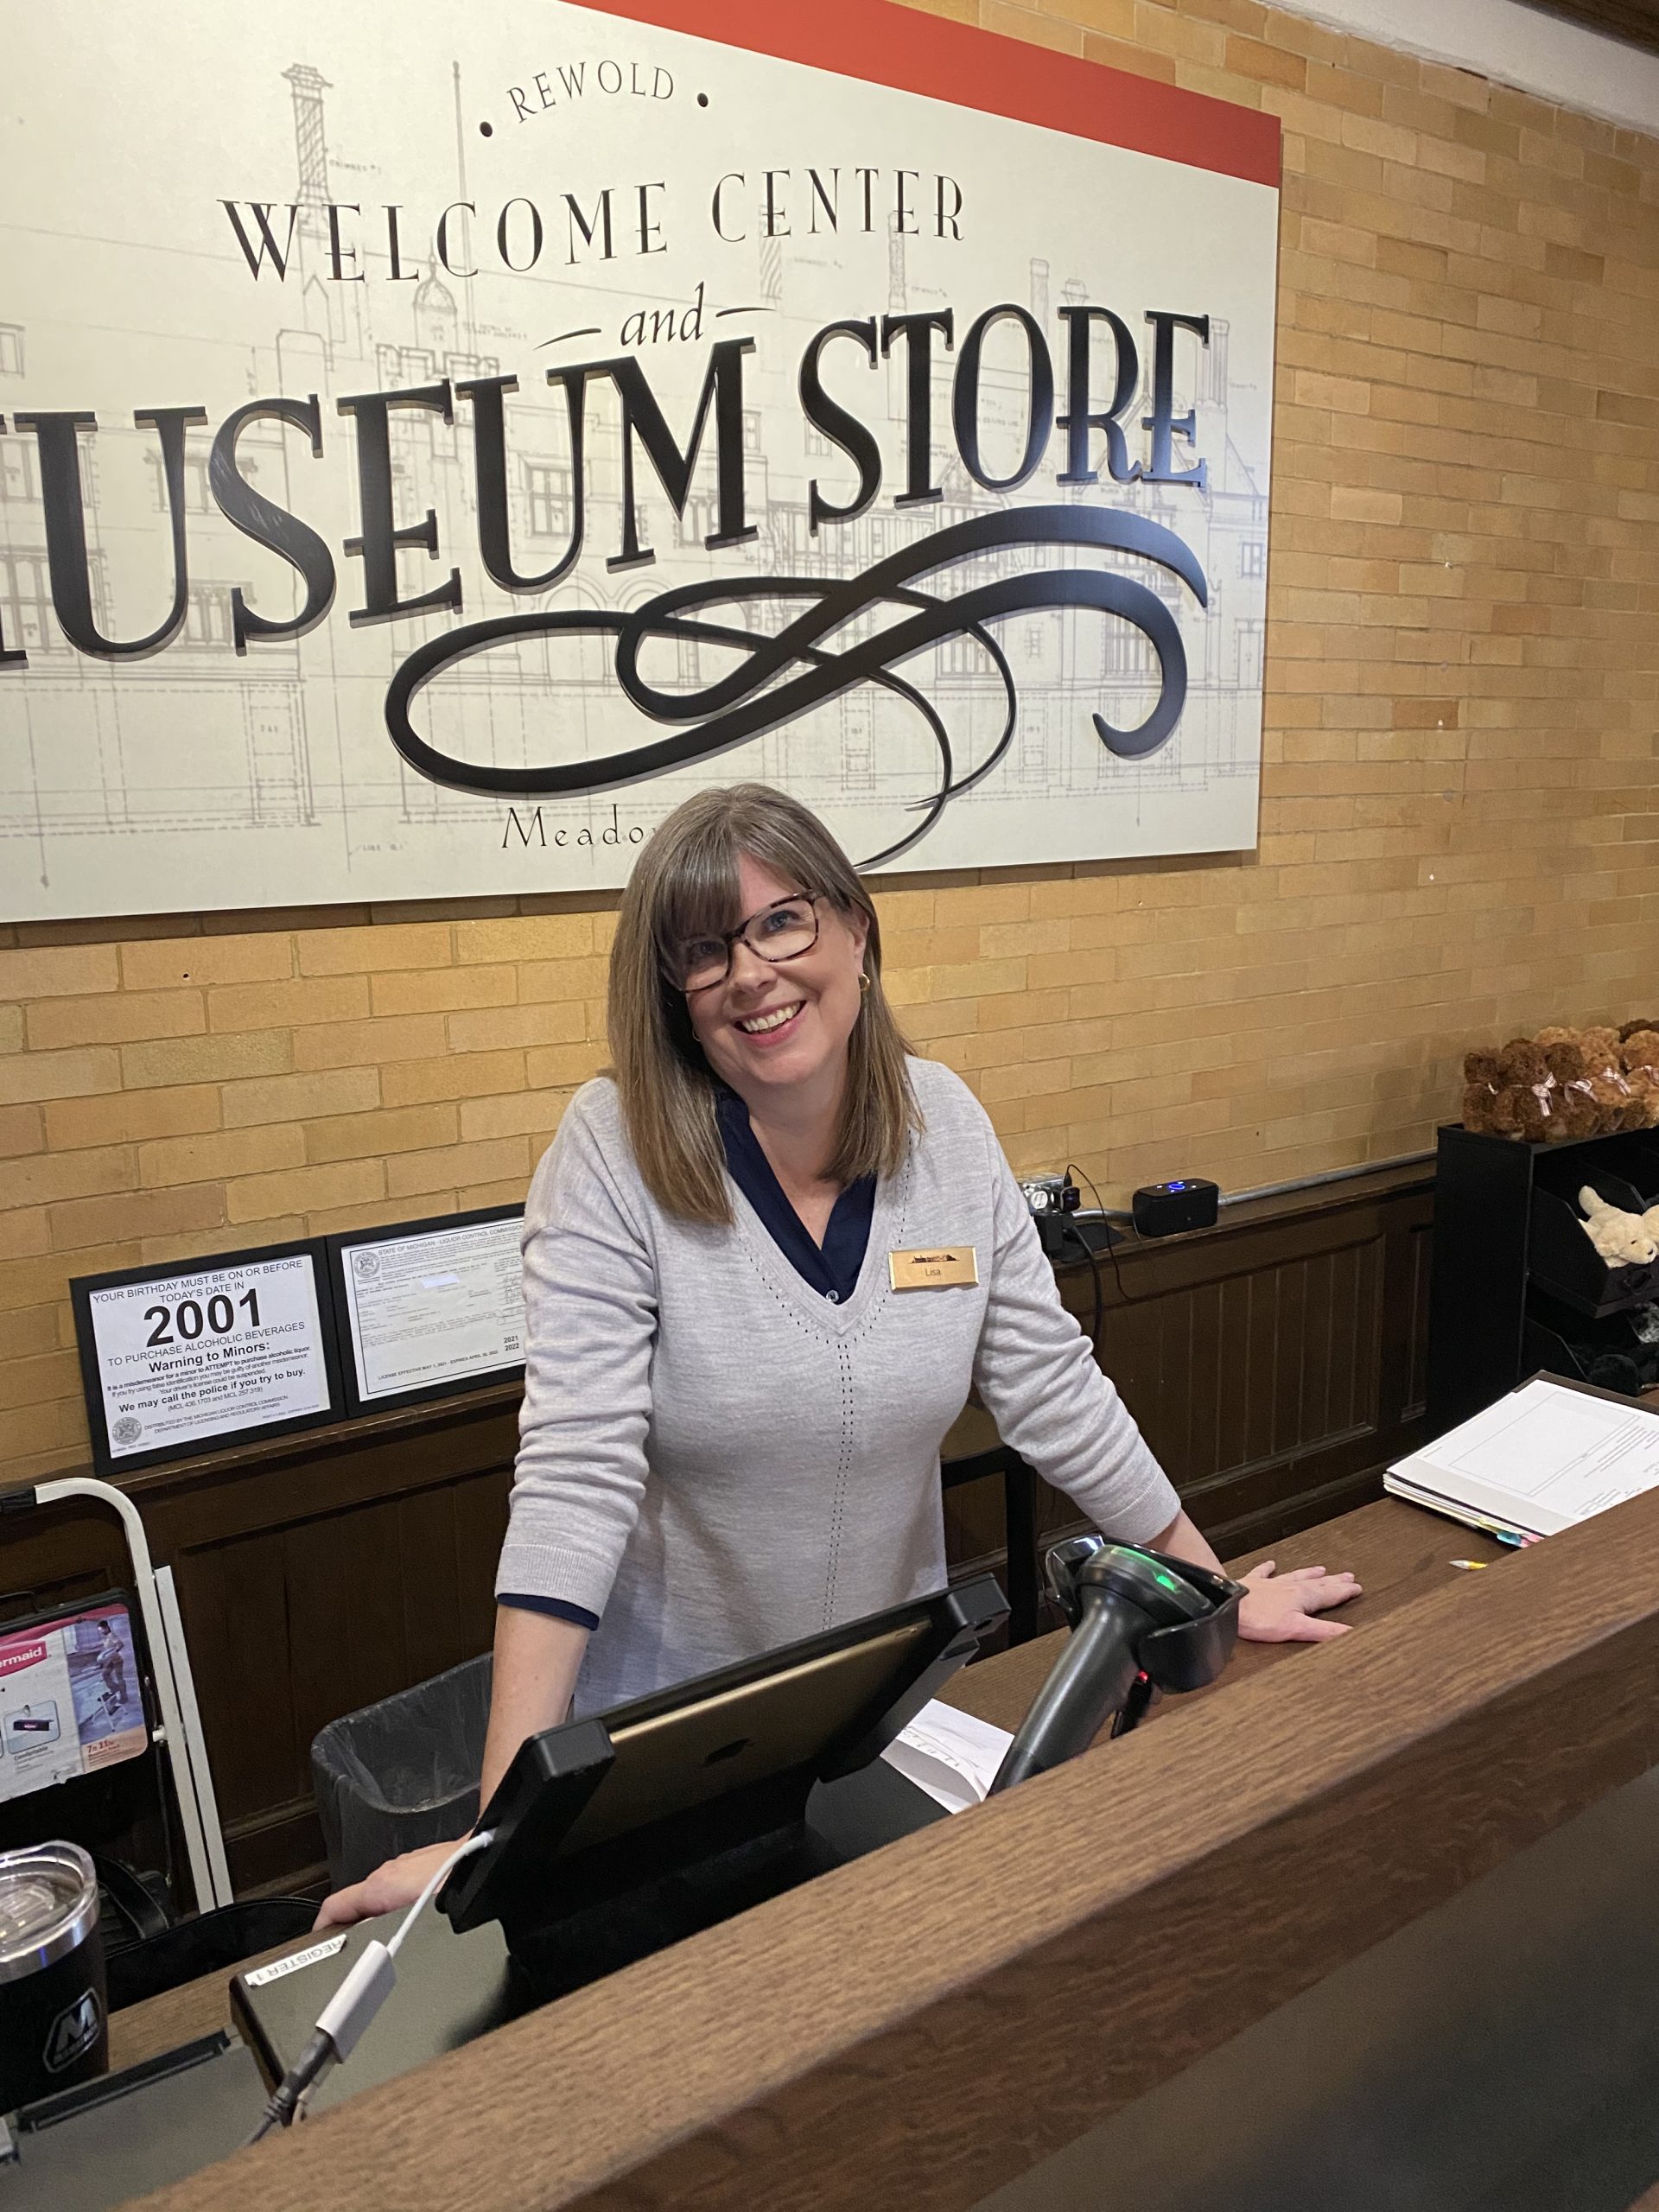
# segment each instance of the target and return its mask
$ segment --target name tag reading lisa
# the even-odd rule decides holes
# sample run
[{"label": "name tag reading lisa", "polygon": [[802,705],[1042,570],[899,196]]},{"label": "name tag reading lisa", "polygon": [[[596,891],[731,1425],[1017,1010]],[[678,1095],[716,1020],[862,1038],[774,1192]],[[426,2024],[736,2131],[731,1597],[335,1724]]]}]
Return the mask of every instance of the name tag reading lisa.
[{"label": "name tag reading lisa", "polygon": [[973,1246],[942,1246],[935,1248],[890,1251],[888,1257],[890,1287],[895,1292],[963,1286],[971,1287],[978,1284],[976,1250]]}]

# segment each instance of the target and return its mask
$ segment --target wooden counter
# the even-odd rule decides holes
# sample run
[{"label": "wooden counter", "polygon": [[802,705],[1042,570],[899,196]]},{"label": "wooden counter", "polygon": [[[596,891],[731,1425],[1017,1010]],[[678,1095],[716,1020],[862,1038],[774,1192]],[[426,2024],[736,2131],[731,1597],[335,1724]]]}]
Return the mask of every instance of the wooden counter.
[{"label": "wooden counter", "polygon": [[[1365,1593],[1337,1616],[1357,1628],[1369,1628],[1426,1591],[1460,1578],[1448,1562],[1456,1556],[1497,1561],[1506,1555],[1497,1542],[1395,1499],[1386,1498],[1262,1552],[1248,1554],[1228,1564],[1238,1574],[1270,1555],[1286,1570],[1309,1564],[1351,1568],[1360,1576]],[[114,2015],[111,2024],[111,2067],[122,2068],[229,2023],[227,1975],[208,1976]],[[1015,1729],[1065,1641],[1057,1633],[986,1660],[958,1675],[946,1694],[946,1701],[1005,1728]],[[1240,1644],[1211,1696],[1224,1694],[1268,1668],[1309,1653],[1308,1646]],[[1200,1700],[1165,1700],[1151,1719],[1179,1723]],[[296,1947],[289,1942],[269,1953],[279,1958]]]},{"label": "wooden counter", "polygon": [[[1277,1548],[1281,1564],[1353,1565],[1368,1586],[1350,1615],[1358,1632],[1323,1647],[1244,1647],[1216,1690],[1166,1705],[1154,1726],[601,1983],[251,2153],[245,2177],[272,2212],[302,2207],[626,2207],[967,2206],[1659,1758],[1659,1719],[1649,1712],[1659,1638],[1659,1497],[1517,1555],[1415,1510],[1386,1501]],[[127,2060],[223,2020],[223,1986],[209,1981],[118,2018],[116,2058]],[[955,1686],[961,1705],[1006,1725],[1018,1719],[1051,1654],[1036,1644],[972,1669]],[[149,2202],[181,2211],[222,2202],[237,2179],[218,2167]],[[1498,1560],[1496,1572],[1458,1573],[1457,1556]]]},{"label": "wooden counter", "polygon": [[[1227,1561],[1229,1571],[1237,1576],[1271,1557],[1283,1572],[1311,1564],[1354,1570],[1363,1584],[1363,1596],[1331,1617],[1361,1629],[1372,1629],[1402,1606],[1443,1586],[1480,1580],[1451,1566],[1456,1557],[1496,1563],[1515,1556],[1493,1540],[1395,1498],[1387,1497],[1266,1548]],[[1043,1637],[964,1671],[950,1687],[948,1701],[1000,1726],[1015,1730],[1057,1656],[1065,1636]],[[1196,1713],[1206,1700],[1229,1694],[1267,1669],[1312,1654],[1308,1645],[1240,1643],[1219,1683],[1194,1698],[1164,1700],[1150,1718],[1179,1724]]]}]

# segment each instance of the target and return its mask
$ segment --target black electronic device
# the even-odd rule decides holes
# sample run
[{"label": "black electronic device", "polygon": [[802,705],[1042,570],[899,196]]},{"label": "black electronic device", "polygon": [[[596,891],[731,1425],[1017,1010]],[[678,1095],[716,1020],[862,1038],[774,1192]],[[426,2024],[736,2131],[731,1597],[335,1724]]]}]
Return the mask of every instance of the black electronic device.
[{"label": "black electronic device", "polygon": [[1243,1586],[1185,1560],[1090,1535],[1071,1539],[1051,1548],[1044,1564],[1049,1591],[1065,1613],[1072,1632],[1016,1735],[992,1784],[993,1795],[1086,1751],[1112,1713],[1127,1712],[1138,1720],[1154,1688],[1179,1693],[1205,1686],[1220,1675],[1233,1646]]},{"label": "black electronic device", "polygon": [[1078,1211],[1081,1195],[1069,1172],[1022,1179],[1019,1188],[1035,1222],[1043,1249],[1051,1259],[1059,1256],[1067,1234],[1068,1217]]},{"label": "black electronic device", "polygon": [[[429,1908],[416,1917],[397,1955],[396,1989],[360,2031],[346,2063],[331,2068],[305,2094],[305,2111],[313,2116],[367,2089],[420,2067],[534,2008],[534,1995],[515,1973],[499,1927],[486,1925],[460,1937]],[[273,2091],[305,2053],[319,2018],[372,1942],[390,1943],[405,1916],[402,1910],[299,1942],[287,1956],[239,1970],[231,1982],[230,2010],[232,2024],[257,2062],[264,2092]],[[238,2143],[245,2139],[259,2110],[260,2094],[245,2101]]]},{"label": "black electronic device", "polygon": [[544,1732],[524,1743],[480,1821],[494,1841],[454,1870],[437,1898],[457,1931],[499,1919],[512,1954],[542,1998],[561,1993],[779,1892],[834,1862],[805,1818],[813,1786],[866,1767],[1007,1618],[1007,1605],[994,1578],[986,1578],[849,1624],[620,1707]]},{"label": "black electronic device", "polygon": [[232,2152],[246,2137],[250,2112],[257,2110],[261,2084],[253,2056],[221,2029],[174,2050],[54,2094],[0,2120],[0,2201],[9,2212],[100,2212],[181,2182]]},{"label": "black electronic device", "polygon": [[1136,1189],[1131,1201],[1132,1217],[1137,1234],[1145,1238],[1159,1237],[1214,1226],[1217,1219],[1220,1193],[1217,1184],[1205,1178],[1179,1178]]}]

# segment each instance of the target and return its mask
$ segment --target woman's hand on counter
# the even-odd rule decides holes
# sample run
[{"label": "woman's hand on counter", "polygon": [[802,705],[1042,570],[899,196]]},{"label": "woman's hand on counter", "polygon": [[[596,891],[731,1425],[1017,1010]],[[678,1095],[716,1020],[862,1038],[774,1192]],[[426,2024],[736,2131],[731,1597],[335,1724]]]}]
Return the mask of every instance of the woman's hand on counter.
[{"label": "woman's hand on counter", "polygon": [[314,1933],[402,1910],[411,1906],[456,1846],[455,1840],[438,1842],[390,1859],[364,1880],[334,1893],[324,1900],[314,1926]]},{"label": "woman's hand on counter", "polygon": [[[1248,1591],[1239,1611],[1238,1633],[1243,1640],[1266,1643],[1328,1641],[1348,1632],[1345,1624],[1316,1618],[1361,1594],[1361,1586],[1351,1572],[1328,1573],[1322,1566],[1306,1567],[1277,1576],[1274,1561],[1268,1560],[1250,1569],[1242,1579]],[[1187,1560],[1216,1572],[1226,1571],[1208,1541],[1184,1510],[1170,1526],[1154,1540],[1151,1548]]]},{"label": "woman's hand on counter", "polygon": [[1265,1643],[1329,1641],[1349,1632],[1347,1624],[1318,1617],[1361,1594],[1361,1586],[1351,1572],[1327,1573],[1322,1566],[1309,1566],[1279,1575],[1271,1559],[1255,1567],[1242,1578],[1248,1592],[1239,1608],[1238,1633],[1243,1640]]},{"label": "woman's hand on counter", "polygon": [[[488,1808],[514,1755],[526,1738],[556,1725],[568,1710],[589,1631],[571,1622],[507,1604],[498,1607],[491,1711],[480,1778],[480,1805]],[[412,1906],[460,1838],[410,1852],[386,1862],[365,1879],[325,1898],[313,1932],[346,1924]]]}]

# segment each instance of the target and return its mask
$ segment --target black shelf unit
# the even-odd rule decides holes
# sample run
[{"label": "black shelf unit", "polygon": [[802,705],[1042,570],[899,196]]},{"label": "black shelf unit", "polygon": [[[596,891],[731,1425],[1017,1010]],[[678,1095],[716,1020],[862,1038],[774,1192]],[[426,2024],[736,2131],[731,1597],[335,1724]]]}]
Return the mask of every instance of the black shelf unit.
[{"label": "black shelf unit", "polygon": [[1447,1124],[1438,1131],[1427,1379],[1427,1430],[1433,1437],[1471,1416],[1540,1368],[1582,1380],[1585,1373],[1570,1349],[1570,1337],[1616,1349],[1637,1308],[1659,1301],[1659,1267],[1610,1267],[1597,1253],[1581,1227],[1576,1192],[1588,1183],[1615,1205],[1639,1212],[1659,1199],[1659,1131],[1634,1131],[1555,1144],[1528,1144]]}]

